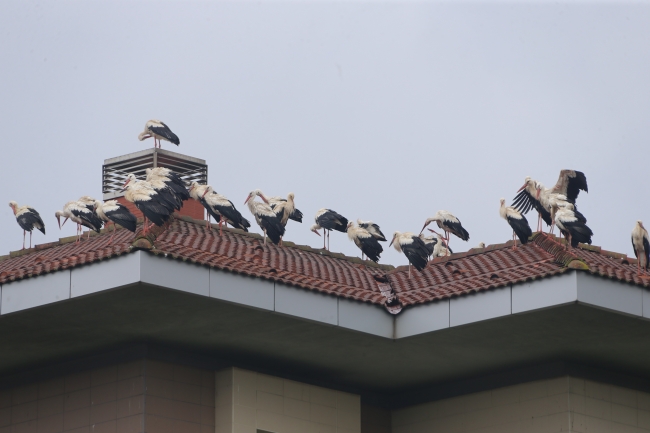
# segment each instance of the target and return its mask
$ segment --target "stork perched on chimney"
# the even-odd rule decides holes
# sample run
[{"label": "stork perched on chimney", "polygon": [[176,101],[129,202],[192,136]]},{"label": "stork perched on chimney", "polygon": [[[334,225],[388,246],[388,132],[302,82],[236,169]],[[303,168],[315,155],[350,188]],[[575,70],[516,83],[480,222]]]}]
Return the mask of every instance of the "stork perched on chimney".
[{"label": "stork perched on chimney", "polygon": [[144,131],[139,134],[138,139],[141,141],[153,137],[154,139],[154,148],[161,148],[160,140],[164,140],[177,145],[177,147],[180,143],[178,136],[172,132],[168,126],[160,120],[153,119],[146,122]]},{"label": "stork perched on chimney", "polygon": [[22,249],[25,249],[25,238],[26,232],[30,232],[30,249],[32,246],[32,232],[35,227],[45,235],[45,226],[39,214],[35,209],[28,205],[22,206],[18,206],[18,203],[10,200],[9,205],[12,209],[18,224],[22,228],[24,233],[23,240],[23,245]]}]

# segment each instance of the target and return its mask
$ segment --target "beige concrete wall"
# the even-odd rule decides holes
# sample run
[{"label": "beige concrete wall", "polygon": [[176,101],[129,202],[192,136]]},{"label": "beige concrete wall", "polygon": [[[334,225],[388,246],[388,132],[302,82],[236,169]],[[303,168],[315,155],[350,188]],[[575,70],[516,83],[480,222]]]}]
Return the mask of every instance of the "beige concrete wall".
[{"label": "beige concrete wall", "polygon": [[255,433],[260,430],[276,433],[360,433],[360,396],[239,369],[231,368],[216,373],[216,404],[215,417],[216,433]]},{"label": "beige concrete wall", "polygon": [[568,432],[593,433],[635,433],[650,432],[650,394],[572,377],[562,377],[557,379],[538,381],[438,401],[393,411],[392,416],[392,433],[543,433]]},{"label": "beige concrete wall", "polygon": [[180,365],[144,359],[87,370],[21,386],[0,390],[0,433],[213,433],[215,416],[214,371],[193,368]]}]

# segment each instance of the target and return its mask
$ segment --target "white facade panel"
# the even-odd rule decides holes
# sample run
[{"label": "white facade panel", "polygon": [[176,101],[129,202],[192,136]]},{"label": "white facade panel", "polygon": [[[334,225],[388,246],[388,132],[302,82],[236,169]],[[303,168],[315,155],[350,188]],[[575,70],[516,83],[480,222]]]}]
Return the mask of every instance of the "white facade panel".
[{"label": "white facade panel", "polygon": [[286,314],[335,325],[338,323],[338,305],[336,297],[308,290],[290,287],[285,285],[276,283],[275,288],[275,311]]},{"label": "white facade panel", "polygon": [[70,270],[64,270],[2,285],[2,297],[0,314],[6,314],[27,309],[71,298],[70,297]]},{"label": "white facade panel", "polygon": [[210,269],[210,297],[262,309],[274,311],[274,282],[243,275]]},{"label": "white facade panel", "polygon": [[338,325],[344,327],[379,336],[389,338],[393,338],[394,330],[394,317],[382,306],[345,299],[338,299]]},{"label": "white facade panel", "polygon": [[506,287],[462,296],[450,300],[450,326],[456,326],[479,321],[486,320],[511,314],[511,291],[510,287]]},{"label": "white facade panel", "polygon": [[630,284],[594,276],[580,271],[577,276],[577,281],[578,301],[582,303],[589,304],[612,310],[618,311],[639,316],[643,316],[643,296],[642,289],[636,286]]},{"label": "white facade panel", "polygon": [[446,300],[410,307],[402,311],[395,319],[396,333],[395,338],[402,338],[447,328],[450,326],[450,299]]},{"label": "white facade panel", "polygon": [[76,297],[85,295],[136,283],[140,281],[140,259],[142,252],[137,250],[137,252],[82,266],[71,270],[71,297]]},{"label": "white facade panel", "polygon": [[512,313],[514,314],[568,303],[577,301],[577,272],[573,271],[561,275],[515,285],[512,288]]},{"label": "white facade panel", "polygon": [[150,254],[142,254],[140,262],[141,265],[140,274],[142,282],[167,288],[205,296],[209,296],[209,268],[203,266],[154,255]]}]

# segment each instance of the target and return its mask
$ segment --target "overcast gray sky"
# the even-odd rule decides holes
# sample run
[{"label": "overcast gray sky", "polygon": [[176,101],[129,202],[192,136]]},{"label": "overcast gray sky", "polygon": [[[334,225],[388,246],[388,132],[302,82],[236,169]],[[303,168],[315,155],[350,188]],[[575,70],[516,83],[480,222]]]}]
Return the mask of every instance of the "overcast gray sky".
[{"label": "overcast gray sky", "polygon": [[[449,3],[445,2],[305,2],[71,1],[45,2],[4,0],[0,6],[0,90],[3,154],[0,163],[2,193],[0,255],[21,248],[22,232],[6,202],[13,200],[36,207],[46,221],[47,236],[34,232],[35,244],[75,234],[72,223],[59,232],[53,212],[83,194],[101,198],[101,166],[104,159],[151,147],[153,141],[138,142],[137,136],[149,118],[163,119],[182,140],[179,148],[165,142],[162,147],[208,160],[210,183],[252,220],[243,203],[248,192],[257,187],[269,195],[296,194],[296,203],[306,216],[303,225],[290,222],[285,239],[319,248],[322,240],[308,230],[317,209],[328,206],[349,218],[373,219],[390,236],[394,230],[419,232],[424,220],[441,208],[456,214],[472,236],[467,243],[452,238],[451,248],[461,252],[483,241],[489,244],[509,241],[512,230],[498,215],[499,197],[511,200],[527,175],[552,187],[561,168],[585,171],[591,192],[580,195],[578,203],[594,232],[593,244],[631,255],[630,233],[636,219],[650,221],[647,186],[650,106],[650,3],[610,2]],[[359,250],[341,233],[332,233],[331,250],[359,256]],[[406,264],[405,258],[392,250],[382,255],[382,263]]]}]

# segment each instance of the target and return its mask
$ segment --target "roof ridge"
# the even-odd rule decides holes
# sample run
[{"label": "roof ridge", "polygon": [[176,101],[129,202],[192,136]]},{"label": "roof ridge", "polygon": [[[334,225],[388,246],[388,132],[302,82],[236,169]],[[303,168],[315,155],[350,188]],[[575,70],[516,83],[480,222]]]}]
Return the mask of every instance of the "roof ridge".
[{"label": "roof ridge", "polygon": [[589,266],[586,261],[569,250],[557,240],[556,240],[554,235],[550,235],[543,232],[537,232],[532,235],[533,243],[541,248],[550,254],[554,256],[555,262],[565,267],[584,270],[589,270]]},{"label": "roof ridge", "polygon": [[[283,240],[283,247],[289,247],[312,253],[348,261],[354,263],[379,269],[387,272],[395,269],[395,265],[377,263],[370,260],[362,260],[358,257],[348,256],[342,253],[332,252],[331,251],[313,247],[306,245],[302,245],[289,241]],[[203,220],[195,219],[186,215],[182,215],[174,213],[173,218],[198,225],[207,225],[207,221]],[[249,237],[255,238],[261,240],[262,236],[258,233],[246,232],[240,229],[222,227],[223,231],[227,231]]]}]

